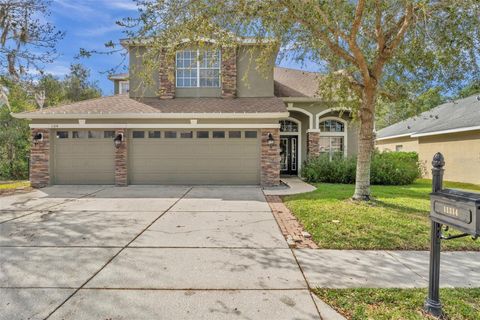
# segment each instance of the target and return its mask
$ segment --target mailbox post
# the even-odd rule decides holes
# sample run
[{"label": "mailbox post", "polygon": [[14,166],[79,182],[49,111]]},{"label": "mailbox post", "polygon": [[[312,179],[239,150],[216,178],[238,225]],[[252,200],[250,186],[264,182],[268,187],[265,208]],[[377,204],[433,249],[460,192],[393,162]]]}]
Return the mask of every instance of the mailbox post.
[{"label": "mailbox post", "polygon": [[[440,264],[441,240],[450,240],[468,236],[472,236],[475,241],[480,235],[480,193],[474,193],[461,190],[447,189],[443,189],[443,177],[445,161],[442,153],[436,153],[432,162],[433,167],[432,172],[432,192],[430,196],[431,204],[430,218],[431,220],[431,238],[429,280],[429,285],[428,296],[425,302],[425,311],[431,315],[438,317],[442,317],[442,306],[440,301],[439,292]],[[451,227],[463,233],[452,235],[442,235],[442,228],[444,224],[446,232]]]},{"label": "mailbox post", "polygon": [[[442,308],[439,295],[440,262],[441,242],[441,234],[442,224],[441,224],[433,220],[431,222],[431,239],[430,258],[429,281],[428,296],[425,302],[425,308],[426,312],[434,316],[439,317],[442,315]],[[440,153],[436,153],[432,162],[432,192],[440,192],[443,188],[443,177],[445,161],[443,155]]]}]

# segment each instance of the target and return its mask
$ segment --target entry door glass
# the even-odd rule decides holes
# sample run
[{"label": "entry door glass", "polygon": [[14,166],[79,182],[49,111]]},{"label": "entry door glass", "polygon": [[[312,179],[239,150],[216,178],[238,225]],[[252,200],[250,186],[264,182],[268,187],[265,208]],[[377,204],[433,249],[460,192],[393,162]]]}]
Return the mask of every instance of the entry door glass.
[{"label": "entry door glass", "polygon": [[283,173],[284,172],[288,171],[288,167],[289,161],[288,162],[289,154],[288,156],[289,150],[289,139],[287,138],[281,138],[280,141],[280,150],[281,156],[280,169]]},{"label": "entry door glass", "polygon": [[298,170],[298,136],[281,136],[280,141],[280,145],[281,159],[280,168],[281,174],[292,175],[297,174]]}]

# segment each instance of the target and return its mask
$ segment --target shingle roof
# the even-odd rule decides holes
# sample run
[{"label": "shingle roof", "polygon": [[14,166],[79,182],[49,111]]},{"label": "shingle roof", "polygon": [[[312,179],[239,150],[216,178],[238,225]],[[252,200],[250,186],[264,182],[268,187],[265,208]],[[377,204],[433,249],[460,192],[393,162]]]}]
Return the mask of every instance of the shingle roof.
[{"label": "shingle roof", "polygon": [[315,72],[311,72],[294,69],[279,67],[274,67],[274,88],[275,96],[280,97],[317,97],[318,86],[318,82],[320,74]]},{"label": "shingle roof", "polygon": [[87,100],[57,107],[49,108],[26,113],[19,113],[18,116],[24,118],[39,116],[59,115],[63,114],[74,115],[94,114],[92,115],[108,114],[112,115],[119,114],[154,114],[177,113],[268,113],[287,112],[284,102],[280,99],[275,97],[269,98],[237,98],[233,99],[211,98],[180,98],[164,100],[153,98],[134,99],[130,98],[126,95],[116,95]]},{"label": "shingle roof", "polygon": [[410,118],[387,127],[377,132],[377,138],[382,139],[398,136],[417,134],[431,133],[441,131],[480,126],[480,102],[478,98],[478,94],[462,99],[452,101],[438,106],[415,117]]}]

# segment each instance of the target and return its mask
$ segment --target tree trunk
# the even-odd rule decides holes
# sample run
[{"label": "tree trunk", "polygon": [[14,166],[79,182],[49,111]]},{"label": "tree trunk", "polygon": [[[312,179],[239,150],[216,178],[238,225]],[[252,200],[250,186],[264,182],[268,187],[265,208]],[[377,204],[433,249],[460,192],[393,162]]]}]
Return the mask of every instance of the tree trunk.
[{"label": "tree trunk", "polygon": [[376,87],[365,87],[363,94],[362,103],[359,116],[360,124],[359,139],[356,172],[356,177],[355,192],[353,196],[353,200],[361,200],[366,201],[370,200],[370,173],[371,159],[374,147],[374,114],[376,99]]}]

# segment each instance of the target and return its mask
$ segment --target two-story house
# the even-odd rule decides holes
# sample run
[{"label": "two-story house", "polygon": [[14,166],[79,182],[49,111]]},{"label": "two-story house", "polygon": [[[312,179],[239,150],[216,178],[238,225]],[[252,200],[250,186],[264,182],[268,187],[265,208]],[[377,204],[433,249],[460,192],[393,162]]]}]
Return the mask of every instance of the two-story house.
[{"label": "two-story house", "polygon": [[263,47],[250,41],[239,41],[236,47],[217,51],[192,48],[177,51],[174,60],[162,56],[151,76],[154,81],[144,81],[141,75],[143,53],[148,50],[148,45],[123,41],[123,45],[129,50],[129,74],[111,75],[115,90],[114,95],[31,112],[14,114],[18,118],[29,119],[32,132],[30,179],[33,186],[38,187],[54,184],[114,184],[120,186],[132,184],[255,184],[272,187],[279,184],[281,174],[298,175],[306,157],[339,152],[349,156],[357,152],[357,126],[350,121],[348,113],[335,111],[335,104],[322,101],[316,95],[318,74],[291,69],[274,67],[274,56],[269,74],[257,71],[254,58]]}]

